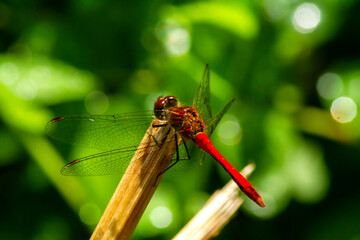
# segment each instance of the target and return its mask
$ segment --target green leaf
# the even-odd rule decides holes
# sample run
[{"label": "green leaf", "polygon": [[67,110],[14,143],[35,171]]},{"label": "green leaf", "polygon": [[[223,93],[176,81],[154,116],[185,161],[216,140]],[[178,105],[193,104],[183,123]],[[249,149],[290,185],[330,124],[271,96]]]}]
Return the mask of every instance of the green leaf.
[{"label": "green leaf", "polygon": [[184,14],[191,22],[198,23],[206,23],[211,24],[229,31],[241,38],[251,39],[257,36],[259,29],[259,24],[256,17],[248,6],[239,3],[233,2],[216,2],[213,1],[209,2],[198,2],[185,5],[179,8],[179,12],[176,13]]},{"label": "green leaf", "polygon": [[79,70],[60,61],[49,59],[43,56],[36,56],[26,57],[10,55],[0,55],[0,82],[7,90],[20,99],[28,101],[34,101],[47,104],[52,104],[72,100],[83,99],[95,85],[95,77],[88,72]]}]

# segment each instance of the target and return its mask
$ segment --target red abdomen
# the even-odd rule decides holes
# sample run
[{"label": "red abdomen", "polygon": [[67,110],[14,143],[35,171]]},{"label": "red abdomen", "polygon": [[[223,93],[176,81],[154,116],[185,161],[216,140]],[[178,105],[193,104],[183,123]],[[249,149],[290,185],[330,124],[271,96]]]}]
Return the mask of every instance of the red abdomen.
[{"label": "red abdomen", "polygon": [[242,175],[221,155],[213,145],[208,136],[204,133],[201,133],[197,135],[195,139],[195,143],[202,149],[211,155],[214,159],[218,161],[221,165],[229,174],[236,183],[240,188],[246,195],[260,206],[265,208],[265,205],[261,197],[255,189],[246,178]]}]

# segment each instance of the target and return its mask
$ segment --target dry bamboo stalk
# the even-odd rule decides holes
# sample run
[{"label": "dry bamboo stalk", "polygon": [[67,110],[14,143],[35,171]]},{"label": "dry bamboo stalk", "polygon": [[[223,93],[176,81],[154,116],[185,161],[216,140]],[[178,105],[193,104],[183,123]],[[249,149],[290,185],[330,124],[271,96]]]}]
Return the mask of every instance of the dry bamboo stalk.
[{"label": "dry bamboo stalk", "polygon": [[[224,226],[228,223],[230,219],[234,214],[243,202],[243,200],[239,195],[240,188],[232,180],[224,186],[221,190],[217,190],[211,197],[204,206],[185,226],[173,239],[176,240],[185,240],[189,239],[193,240],[202,239],[208,239],[217,235]],[[248,176],[254,170],[255,166],[254,164],[248,164],[241,172],[244,176]]]},{"label": "dry bamboo stalk", "polygon": [[[175,144],[171,141],[167,141],[160,147],[154,147],[146,148],[147,145],[154,144],[153,136],[157,139],[162,139],[167,135],[169,130],[174,131],[170,126],[153,128],[152,124],[141,142],[141,146],[144,146],[146,150],[139,150],[136,152],[110,201],[91,238],[95,240],[102,239],[130,239],[136,226],[142,215],[162,177],[161,172],[168,167],[175,152]],[[154,122],[154,124],[159,124],[159,122]],[[148,133],[152,133],[151,137]]]}]

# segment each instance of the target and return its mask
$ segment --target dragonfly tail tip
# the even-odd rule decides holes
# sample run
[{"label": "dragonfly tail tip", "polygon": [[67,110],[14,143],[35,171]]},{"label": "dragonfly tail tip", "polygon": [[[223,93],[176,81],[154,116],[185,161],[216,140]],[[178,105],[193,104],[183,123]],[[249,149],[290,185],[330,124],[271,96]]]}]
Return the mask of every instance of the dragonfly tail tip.
[{"label": "dragonfly tail tip", "polygon": [[260,197],[256,199],[256,203],[261,207],[265,207],[265,205],[261,197]]}]

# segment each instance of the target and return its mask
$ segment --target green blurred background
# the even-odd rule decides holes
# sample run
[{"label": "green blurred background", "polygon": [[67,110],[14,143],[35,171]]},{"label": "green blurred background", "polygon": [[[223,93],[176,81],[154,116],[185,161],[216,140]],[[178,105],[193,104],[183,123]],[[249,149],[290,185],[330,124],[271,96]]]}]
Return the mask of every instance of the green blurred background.
[{"label": "green blurred background", "polygon": [[[345,1],[334,0],[305,2],[298,0],[225,1],[102,1],[98,0],[38,1],[0,1],[0,202],[1,207],[0,239],[88,239],[122,176],[86,177],[63,177],[59,171],[64,164],[78,157],[89,155],[95,151],[50,141],[44,134],[44,127],[51,118],[66,114],[111,114],[150,109],[158,96],[172,94],[190,106],[206,62],[210,64],[212,108],[216,113],[234,96],[236,101],[220,123],[212,138],[219,150],[239,169],[250,162],[256,162],[257,168],[250,179],[263,197],[267,206],[263,210],[247,200],[238,213],[222,231],[216,239],[360,239],[360,197],[358,183],[360,147],[360,119],[356,115],[356,106],[360,104],[360,29],[358,15],[360,8],[360,1],[351,0]],[[170,239],[197,212],[213,191],[223,186],[230,178],[219,165],[213,165],[166,174],[134,234],[133,239]],[[192,161],[198,161],[195,153]]]}]

